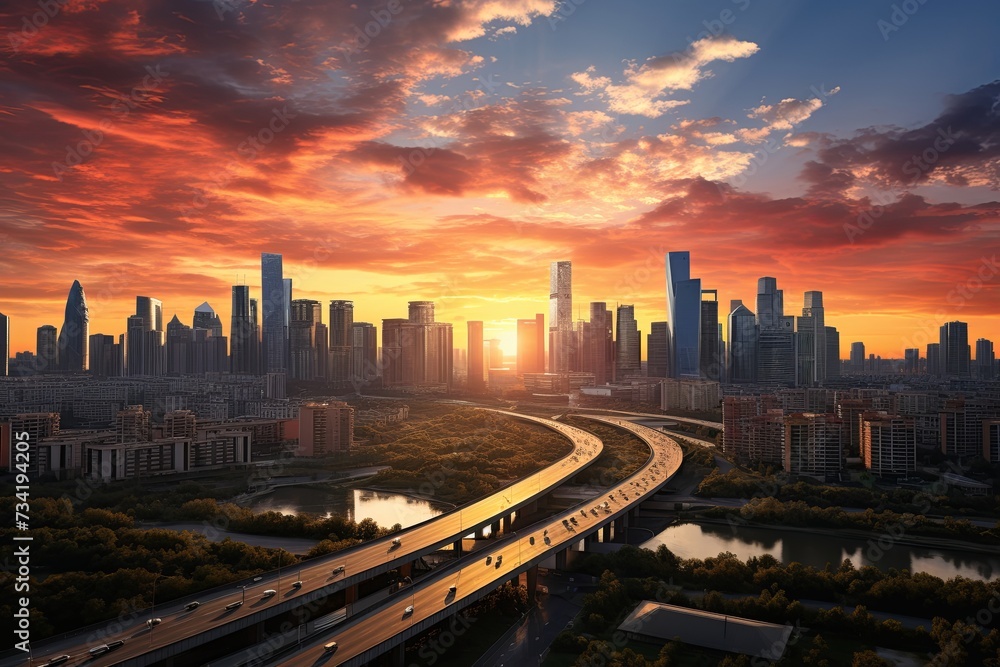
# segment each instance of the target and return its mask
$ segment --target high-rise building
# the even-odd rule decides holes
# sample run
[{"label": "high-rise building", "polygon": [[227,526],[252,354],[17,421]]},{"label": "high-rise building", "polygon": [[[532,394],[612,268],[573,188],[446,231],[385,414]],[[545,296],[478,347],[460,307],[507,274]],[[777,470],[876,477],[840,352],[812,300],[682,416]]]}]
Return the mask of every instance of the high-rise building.
[{"label": "high-rise building", "polygon": [[781,321],[784,316],[783,307],[783,291],[777,289],[776,277],[763,277],[758,279],[757,311],[758,325],[761,330],[779,328],[781,327]]},{"label": "high-rise building", "polygon": [[352,444],[353,436],[354,409],[346,403],[335,401],[321,404],[312,403],[301,406],[299,413],[299,440],[295,455],[313,457],[348,452]]},{"label": "high-rise building", "polygon": [[916,430],[914,418],[888,414],[884,412],[869,412],[861,416],[861,456],[867,469],[877,476],[905,476],[916,469]]},{"label": "high-rise building", "polygon": [[651,332],[647,336],[647,376],[664,378],[669,377],[669,327],[667,322],[651,322]]},{"label": "high-rise building", "polygon": [[158,299],[146,296],[136,296],[136,310],[135,314],[143,318],[145,331],[164,331],[163,320],[163,310],[162,301]]},{"label": "high-rise building", "polygon": [[9,363],[10,351],[9,347],[10,329],[10,317],[0,313],[0,355],[3,355],[0,359],[0,376],[5,377],[9,375]]},{"label": "high-rise building", "polygon": [[56,328],[51,325],[43,325],[36,330],[36,364],[39,371],[44,372],[52,372],[58,370],[59,366],[58,361],[58,342]]},{"label": "high-rise building", "polygon": [[484,355],[483,321],[468,321],[467,326],[468,343],[467,348],[467,386],[469,391],[474,393],[481,392],[485,389],[485,383],[484,370],[485,366]]},{"label": "high-rise building", "polygon": [[863,342],[852,342],[850,352],[850,372],[854,374],[863,374],[865,371],[865,346]]},{"label": "high-rise building", "polygon": [[723,359],[720,355],[721,351],[721,338],[719,332],[719,307],[717,290],[701,290],[700,313],[699,370],[702,378],[714,381],[721,381],[723,373]]},{"label": "high-rise building", "polygon": [[926,348],[927,366],[927,374],[935,376],[941,376],[943,372],[940,343],[928,343]]},{"label": "high-rise building", "polygon": [[89,313],[83,288],[79,281],[75,280],[69,292],[66,305],[64,322],[58,338],[58,363],[59,369],[65,372],[83,372],[88,368],[89,340]]},{"label": "high-rise building", "polygon": [[739,301],[729,315],[728,320],[729,325],[728,330],[729,353],[728,364],[728,380],[732,383],[752,383],[756,381],[758,340],[757,316]]},{"label": "high-rise building", "polygon": [[193,337],[191,328],[181,323],[178,317],[175,313],[166,327],[166,373],[171,374],[189,374],[193,372],[191,366]]},{"label": "high-rise building", "polygon": [[360,393],[361,389],[374,383],[380,376],[377,353],[377,329],[372,323],[364,322],[354,322],[351,329],[352,337],[352,371],[351,382],[354,386],[356,393]]},{"label": "high-rise building", "polygon": [[[410,313],[417,321],[410,319],[383,319],[382,350],[383,384],[388,387],[401,386],[451,386],[453,379],[453,337],[452,324],[428,321],[428,317],[433,318],[433,302],[410,302]],[[429,307],[416,304],[430,304]]]},{"label": "high-rise building", "polygon": [[835,327],[825,326],[826,350],[826,379],[837,378],[841,377],[840,339],[839,332]]},{"label": "high-rise building", "polygon": [[259,338],[257,328],[251,314],[251,300],[249,294],[249,286],[238,285],[232,287],[232,306],[230,352],[230,372],[236,374],[259,374]]},{"label": "high-rise building", "polygon": [[263,346],[264,372],[286,372],[287,342],[286,298],[287,288],[283,277],[282,254],[262,253],[261,262],[263,313],[262,342]]},{"label": "high-rise building", "polygon": [[775,394],[727,396],[723,399],[723,453],[749,463],[762,463],[768,465],[781,465],[783,461],[783,447],[785,431],[783,411]]},{"label": "high-rise building", "polygon": [[222,321],[208,302],[204,302],[195,309],[192,324],[192,330],[202,329],[209,330],[214,337],[223,337]]},{"label": "high-rise building", "polygon": [[549,363],[551,372],[562,373],[574,370],[569,363],[574,355],[573,345],[574,341],[572,315],[572,266],[570,261],[559,261],[550,263]]},{"label": "high-rise building", "polygon": [[940,328],[940,350],[943,375],[954,377],[968,377],[970,373],[970,361],[971,353],[968,342],[968,326],[966,322],[955,321],[944,324]]},{"label": "high-rise building", "polygon": [[498,369],[504,368],[503,353],[500,339],[494,339],[496,338],[487,340],[487,346],[488,354],[486,355],[487,363],[487,370]]},{"label": "high-rise building", "polygon": [[124,359],[122,347],[113,335],[94,334],[89,337],[89,370],[91,374],[100,377],[119,377],[123,375],[124,365]]},{"label": "high-rise building", "polygon": [[1000,412],[1000,402],[984,398],[959,398],[946,400],[939,416],[941,451],[947,455],[965,458],[983,455],[984,421],[995,419]]},{"label": "high-rise building", "polygon": [[796,340],[794,332],[794,316],[781,316],[774,328],[758,328],[757,373],[757,383],[775,386],[794,386],[796,379]]},{"label": "high-rise building", "polygon": [[811,291],[805,293],[804,304],[801,317],[797,318],[797,384],[801,386],[813,386],[821,383],[825,380],[826,354],[825,318],[821,292]]},{"label": "high-rise building", "polygon": [[994,378],[995,362],[996,361],[993,342],[985,338],[981,338],[976,340],[976,357],[975,361],[976,377],[981,380],[989,380]]},{"label": "high-rise building", "polygon": [[[670,331],[670,343],[672,347],[671,372],[673,378],[701,378],[700,355],[702,313],[701,308],[702,299],[701,280],[690,278],[690,252],[686,251],[667,252],[666,259],[666,285],[668,312]],[[715,335],[715,326],[711,334]]]},{"label": "high-rise building", "polygon": [[330,380],[335,383],[345,383],[349,382],[354,371],[353,306],[353,301],[345,300],[331,300],[329,306],[329,320]]},{"label": "high-rise building", "polygon": [[610,383],[615,378],[615,369],[616,353],[613,332],[613,314],[607,307],[606,302],[590,302],[590,320],[582,331],[584,340],[582,344],[585,349],[584,359],[580,370],[594,374],[596,386]]},{"label": "high-rise building", "polygon": [[919,348],[908,348],[904,350],[904,373],[910,375],[917,374],[919,371],[920,353]]},{"label": "high-rise building", "polygon": [[838,474],[842,468],[842,424],[840,419],[834,415],[811,413],[785,415],[784,470],[790,474],[813,476],[823,479]]},{"label": "high-rise building", "polygon": [[634,305],[618,305],[617,310],[617,336],[615,342],[615,381],[619,382],[630,376],[641,376],[641,336],[634,315]]},{"label": "high-rise building", "polygon": [[310,381],[315,380],[321,376],[320,366],[326,366],[326,358],[320,356],[321,343],[326,342],[319,338],[322,321],[322,305],[319,301],[307,299],[291,300],[291,317],[289,325],[289,345],[290,351],[289,378]]},{"label": "high-rise building", "polygon": [[517,319],[517,372],[519,376],[528,373],[543,373],[545,369],[544,341],[545,337],[544,320],[544,314],[536,314],[535,319]]}]

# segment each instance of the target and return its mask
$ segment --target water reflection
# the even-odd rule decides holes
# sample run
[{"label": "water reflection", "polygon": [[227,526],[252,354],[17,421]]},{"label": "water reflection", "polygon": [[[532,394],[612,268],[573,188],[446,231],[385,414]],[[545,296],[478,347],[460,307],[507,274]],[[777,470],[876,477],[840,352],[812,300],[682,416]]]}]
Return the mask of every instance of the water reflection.
[{"label": "water reflection", "polygon": [[742,559],[769,554],[784,563],[797,562],[822,569],[829,563],[835,568],[844,560],[850,560],[856,568],[872,564],[885,571],[893,568],[926,573],[945,579],[958,576],[987,581],[995,578],[1000,571],[1000,557],[954,550],[920,547],[898,544],[888,549],[880,548],[875,537],[868,541],[855,538],[816,533],[794,532],[740,526],[734,527],[712,524],[681,524],[667,529],[642,545],[653,550],[665,543],[671,551],[682,558],[707,558],[728,550]]},{"label": "water reflection", "polygon": [[267,495],[256,499],[250,506],[256,512],[274,511],[293,516],[304,513],[326,517],[341,515],[358,522],[370,517],[381,527],[390,527],[398,522],[405,528],[442,514],[447,510],[428,501],[400,494],[362,489],[329,489],[313,486],[309,487],[282,487]]}]

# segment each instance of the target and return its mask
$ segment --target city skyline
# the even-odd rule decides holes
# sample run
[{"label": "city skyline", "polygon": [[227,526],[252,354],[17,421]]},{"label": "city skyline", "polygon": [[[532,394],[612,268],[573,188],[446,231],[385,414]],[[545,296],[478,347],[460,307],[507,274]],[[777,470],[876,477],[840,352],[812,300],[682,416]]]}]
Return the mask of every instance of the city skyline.
[{"label": "city skyline", "polygon": [[[241,276],[257,276],[260,251],[282,254],[297,298],[355,300],[358,318],[379,322],[410,298],[434,300],[441,318],[463,326],[466,321],[502,322],[509,349],[516,320],[544,310],[545,261],[575,262],[575,300],[633,303],[641,331],[662,318],[662,254],[682,246],[698,257],[697,274],[726,303],[735,298],[752,305],[756,278],[776,274],[790,296],[821,289],[844,340],[861,340],[881,356],[900,355],[895,337],[959,318],[987,337],[997,326],[997,196],[995,132],[1000,86],[987,51],[929,49],[945,31],[963,32],[968,44],[989,44],[1000,8],[923,5],[902,27],[887,23],[890,9],[859,1],[798,9],[742,3],[574,3],[572,13],[555,0],[438,6],[415,0],[364,46],[355,39],[379,2],[323,7],[324,22],[315,31],[300,23],[305,13],[270,4],[195,3],[174,15],[138,3],[133,11],[114,12],[114,3],[96,3],[53,18],[34,34],[9,39],[3,160],[5,273],[0,309],[12,319],[12,349],[26,349],[37,326],[50,323],[74,278],[86,286],[94,315],[90,330],[108,332],[131,313],[122,295],[152,294],[183,314],[207,299],[226,322],[228,295]],[[83,49],[95,55],[75,69],[59,66],[64,58]],[[0,11],[9,26],[22,25],[14,7]]]}]

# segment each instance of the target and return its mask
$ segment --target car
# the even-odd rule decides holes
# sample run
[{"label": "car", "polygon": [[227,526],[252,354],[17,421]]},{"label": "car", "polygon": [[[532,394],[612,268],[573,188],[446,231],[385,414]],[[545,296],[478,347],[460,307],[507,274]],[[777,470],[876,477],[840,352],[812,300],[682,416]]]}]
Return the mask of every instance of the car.
[{"label": "car", "polygon": [[297,581],[293,582],[292,587],[297,589],[302,587],[304,582],[300,581]]},{"label": "car", "polygon": [[324,651],[327,653],[332,653],[336,652],[339,644],[335,641],[327,643],[324,647]]},{"label": "car", "polygon": [[110,642],[107,645],[109,650],[113,650],[119,648],[125,644],[125,640],[123,638],[122,640],[118,640]]},{"label": "car", "polygon": [[455,595],[457,591],[457,585],[453,585],[449,587],[449,595]]},{"label": "car", "polygon": [[273,596],[277,594],[277,591],[273,589],[266,589],[262,594],[262,599],[265,599]]},{"label": "car", "polygon": [[152,627],[161,623],[163,619],[159,618],[150,618],[152,619],[148,619],[146,623],[148,627]]},{"label": "car", "polygon": [[491,564],[492,560],[492,556],[490,555],[488,555],[486,559],[486,563],[487,565]]},{"label": "car", "polygon": [[64,663],[71,659],[71,655],[65,654],[53,658],[48,661],[45,665],[56,665]]},{"label": "car", "polygon": [[409,615],[413,614],[414,610],[413,604],[405,608],[404,613],[405,616],[409,616]]},{"label": "car", "polygon": [[185,605],[184,608],[187,611],[193,610],[200,606],[200,602],[198,601],[194,601]]},{"label": "car", "polygon": [[263,577],[261,576],[257,576],[253,578],[253,582],[257,582],[261,581]]},{"label": "car", "polygon": [[395,549],[401,546],[401,539],[399,538],[393,538],[391,542],[391,548]]},{"label": "car", "polygon": [[107,652],[110,650],[107,644],[103,644],[89,649],[88,653],[92,656],[97,656]]},{"label": "car", "polygon": [[341,565],[336,567],[335,567],[332,572],[333,576],[341,573],[345,571],[345,566]]},{"label": "car", "polygon": [[244,601],[240,600],[226,605],[225,609],[228,610],[233,610],[238,608],[242,606]]}]

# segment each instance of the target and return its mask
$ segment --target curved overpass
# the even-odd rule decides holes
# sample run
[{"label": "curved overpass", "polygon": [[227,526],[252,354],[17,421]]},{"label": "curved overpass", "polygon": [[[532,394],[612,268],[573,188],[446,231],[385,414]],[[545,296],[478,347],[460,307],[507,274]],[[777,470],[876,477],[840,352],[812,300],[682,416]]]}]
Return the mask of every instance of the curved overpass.
[{"label": "curved overpass", "polygon": [[[86,664],[90,667],[104,667],[110,665],[147,665],[256,624],[347,588],[440,549],[530,504],[590,465],[603,452],[603,443],[591,433],[551,420],[496,410],[489,411],[546,426],[570,440],[574,446],[571,452],[547,467],[507,486],[488,496],[394,534],[304,563],[301,567],[285,568],[279,585],[277,572],[267,573],[246,588],[244,605],[228,611],[225,606],[243,598],[239,588],[226,587],[157,606],[155,615],[163,621],[150,631],[144,621],[151,616],[148,610],[137,615],[120,631],[94,639],[83,631],[72,637],[33,646],[34,664],[43,665],[51,657],[67,653],[74,657],[64,665]],[[87,652],[93,645],[125,639],[125,645],[94,659]],[[184,604],[196,599],[202,603],[196,610],[184,611]],[[3,660],[2,665],[22,665],[25,657],[20,653],[17,660]],[[262,591],[280,588],[275,596],[263,598]],[[289,586],[297,578],[303,582],[302,588],[294,589]],[[392,546],[395,539],[400,539],[400,546]],[[113,620],[99,627],[113,626]]]},{"label": "curved overpass", "polygon": [[[672,438],[654,430],[614,417],[577,415],[623,428],[640,437],[650,448],[650,457],[639,470],[610,489],[594,489],[595,497],[550,518],[519,530],[509,537],[465,557],[448,567],[437,570],[378,607],[351,619],[329,632],[307,642],[275,663],[287,667],[318,666],[356,667],[371,661],[381,654],[417,635],[484,596],[499,585],[528,570],[553,555],[594,534],[610,522],[622,517],[667,484],[680,467],[682,460],[681,448]],[[323,646],[332,640],[338,643],[334,654],[327,653]]]}]

